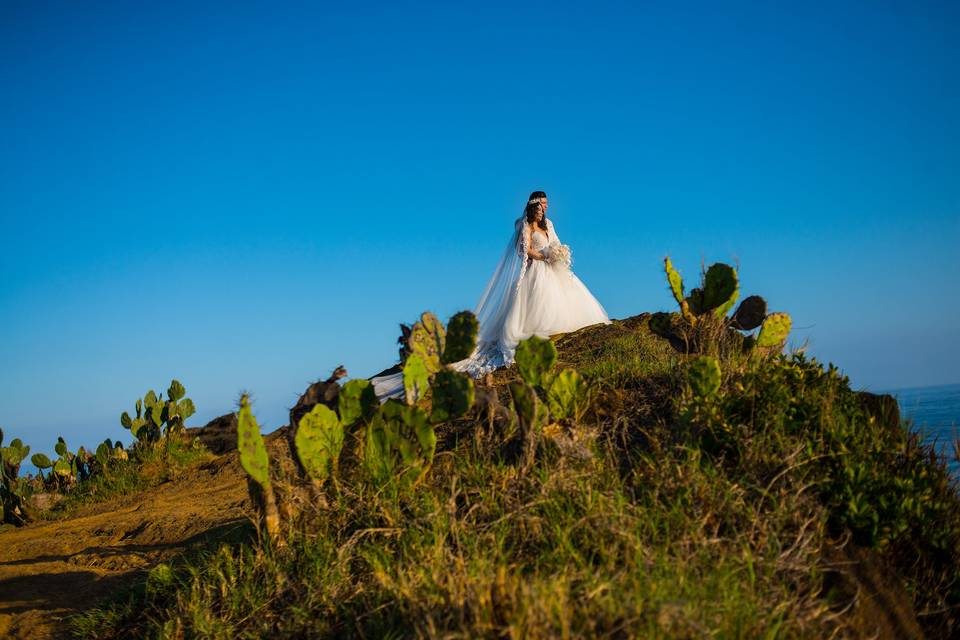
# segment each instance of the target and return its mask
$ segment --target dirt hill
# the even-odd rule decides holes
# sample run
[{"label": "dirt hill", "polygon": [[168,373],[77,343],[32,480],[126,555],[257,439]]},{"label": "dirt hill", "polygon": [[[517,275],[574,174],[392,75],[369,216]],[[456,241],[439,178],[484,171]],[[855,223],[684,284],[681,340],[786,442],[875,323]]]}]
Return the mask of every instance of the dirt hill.
[{"label": "dirt hill", "polygon": [[229,535],[247,527],[248,499],[245,476],[234,451],[201,466],[200,470],[120,500],[94,506],[66,520],[40,522],[0,534],[0,637],[21,638],[63,637],[63,619],[90,606],[104,597],[133,582],[148,567],[197,545]]}]

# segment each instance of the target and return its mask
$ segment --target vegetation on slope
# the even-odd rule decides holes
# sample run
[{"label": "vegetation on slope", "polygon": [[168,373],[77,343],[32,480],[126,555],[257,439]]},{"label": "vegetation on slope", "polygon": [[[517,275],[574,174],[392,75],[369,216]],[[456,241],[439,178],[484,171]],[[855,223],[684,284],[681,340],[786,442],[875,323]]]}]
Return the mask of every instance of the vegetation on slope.
[{"label": "vegetation on slope", "polygon": [[543,341],[534,338],[517,348],[517,364],[476,386],[452,366],[473,347],[477,326],[469,314],[457,314],[446,328],[429,313],[404,331],[404,399],[376,405],[365,380],[338,385],[343,369],[309,389],[291,413],[288,447],[264,444],[248,401],[241,404],[237,443],[263,529],[259,542],[229,544],[152,569],[141,587],[72,621],[79,637],[465,637],[951,637],[960,632],[960,498],[943,459],[900,424],[894,399],[856,392],[835,368],[780,349],[791,325],[788,314],[767,312],[764,300],[751,295],[730,316],[740,288],[735,269],[713,264],[690,294],[668,260],[664,270],[680,312],[639,316]]}]

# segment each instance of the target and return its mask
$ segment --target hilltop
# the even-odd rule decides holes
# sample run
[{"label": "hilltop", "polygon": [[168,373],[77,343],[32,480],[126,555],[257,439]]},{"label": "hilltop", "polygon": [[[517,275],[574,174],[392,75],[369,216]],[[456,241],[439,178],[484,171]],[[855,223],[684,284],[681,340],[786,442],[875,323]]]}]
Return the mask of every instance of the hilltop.
[{"label": "hilltop", "polygon": [[[746,359],[721,355],[722,377],[708,395],[689,379],[692,359],[651,328],[652,315],[643,314],[556,337],[557,369],[576,369],[590,385],[590,404],[578,419],[548,424],[531,454],[510,419],[511,384],[521,380],[517,367],[498,371],[477,387],[476,402],[467,414],[439,425],[433,465],[412,490],[392,498],[363,479],[356,462],[345,457],[338,474],[284,526],[285,546],[276,547],[258,534],[247,478],[230,437],[237,425],[230,414],[192,434],[215,450],[172,479],[133,494],[85,507],[67,519],[35,523],[0,534],[0,632],[17,638],[74,632],[85,637],[381,637],[385,636],[520,637],[596,636],[741,637],[947,637],[960,621],[960,501],[942,462],[906,431],[889,399],[854,392],[836,371],[797,355]],[[297,467],[286,427],[265,438],[280,491]],[[281,512],[293,497],[280,492]]]}]

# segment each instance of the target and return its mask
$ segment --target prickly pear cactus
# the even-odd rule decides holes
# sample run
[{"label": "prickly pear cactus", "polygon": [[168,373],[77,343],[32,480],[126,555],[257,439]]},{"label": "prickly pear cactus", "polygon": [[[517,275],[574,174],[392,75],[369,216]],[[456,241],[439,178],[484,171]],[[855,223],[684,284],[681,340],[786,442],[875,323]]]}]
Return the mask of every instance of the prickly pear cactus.
[{"label": "prickly pear cactus", "polygon": [[2,448],[2,455],[4,463],[14,466],[19,466],[29,453],[30,447],[24,445],[19,438],[15,438],[11,442],[9,446]]},{"label": "prickly pear cactus", "polygon": [[695,395],[702,398],[706,398],[711,397],[716,394],[720,387],[721,383],[721,371],[719,363],[715,358],[708,356],[701,356],[691,361],[688,371],[688,381]]},{"label": "prickly pear cactus", "polygon": [[414,324],[410,334],[409,343],[411,355],[419,355],[429,374],[433,374],[441,368],[441,357],[445,348],[445,331],[443,325],[434,314],[425,311],[418,322]]},{"label": "prickly pear cactus", "polygon": [[549,387],[547,394],[547,401],[550,412],[556,420],[566,420],[579,421],[588,405],[588,387],[586,382],[575,369],[565,369],[555,377]]},{"label": "prickly pear cactus", "polygon": [[429,386],[429,375],[427,367],[422,357],[418,353],[413,353],[408,357],[406,362],[403,367],[403,379],[405,394],[406,404],[413,405],[425,396]]},{"label": "prickly pear cactus", "polygon": [[520,342],[516,348],[515,359],[521,378],[529,385],[536,387],[541,385],[545,373],[549,371],[556,361],[557,357],[557,351],[551,340],[534,336]]},{"label": "prickly pear cactus", "polygon": [[180,382],[174,379],[171,383],[167,391],[168,400],[175,403],[185,397],[185,388]]},{"label": "prickly pear cactus", "polygon": [[259,502],[263,511],[263,521],[268,534],[271,538],[275,539],[279,537],[279,517],[269,475],[269,460],[264,442],[260,433],[260,428],[251,410],[248,397],[245,393],[241,398],[241,406],[238,416],[238,448],[241,464],[256,484],[260,487]]},{"label": "prickly pear cactus", "polygon": [[52,467],[54,463],[49,459],[49,457],[42,453],[35,453],[31,458],[31,462],[37,469],[44,470]]},{"label": "prickly pear cactus", "polygon": [[426,472],[432,464],[436,446],[436,436],[425,412],[418,407],[406,405],[391,399],[384,403],[374,417],[367,432],[367,440],[364,449],[364,465],[375,482],[381,485],[395,481],[399,489],[407,489],[416,483]]},{"label": "prickly pear cactus", "polygon": [[341,387],[338,397],[338,408],[342,424],[347,427],[362,419],[368,421],[380,406],[372,385],[368,379],[357,379],[349,381]]},{"label": "prickly pear cactus", "polygon": [[264,442],[262,438],[258,424],[251,411],[248,397],[244,395],[241,399],[241,406],[238,416],[238,449],[242,466],[257,483],[266,488],[270,486],[269,469],[269,461]]},{"label": "prickly pear cactus", "polygon": [[446,341],[441,364],[448,364],[468,358],[474,352],[479,327],[477,318],[472,312],[463,311],[454,315],[448,323],[446,330]]},{"label": "prickly pear cactus", "polygon": [[11,441],[9,446],[0,448],[0,474],[6,477],[8,482],[16,479],[19,473],[19,469],[22,462],[27,456],[30,450],[30,446],[24,446],[22,442],[18,437]]},{"label": "prickly pear cactus", "polygon": [[664,267],[669,286],[672,294],[678,305],[683,305],[685,300],[683,290],[683,283],[682,278],[679,273],[674,267],[668,256],[664,260]]},{"label": "prickly pear cactus", "polygon": [[295,444],[298,457],[309,477],[317,483],[323,483],[331,472],[336,473],[339,457],[344,441],[344,427],[336,413],[323,404],[316,404],[312,410],[301,418],[295,437]]},{"label": "prickly pear cactus", "polygon": [[731,266],[721,263],[715,263],[709,267],[706,273],[704,282],[702,312],[712,311],[718,319],[724,317],[736,301],[739,293],[737,272]]},{"label": "prickly pear cactus", "polygon": [[753,295],[744,299],[740,304],[730,320],[730,326],[735,329],[745,331],[751,331],[760,326],[766,316],[767,308],[767,303],[761,296]]},{"label": "prickly pear cactus", "polygon": [[434,423],[439,423],[458,418],[466,413],[473,405],[475,397],[474,382],[467,374],[445,369],[440,371],[435,375],[431,385],[432,395],[432,408],[429,420]]},{"label": "prickly pear cactus", "polygon": [[792,323],[791,317],[787,313],[779,312],[768,315],[764,320],[759,334],[756,340],[756,346],[762,348],[774,348],[781,347],[785,341],[791,329]]},{"label": "prickly pear cactus", "polygon": [[63,457],[67,457],[69,452],[67,445],[65,441],[62,437],[58,437],[58,440],[55,446],[55,451],[59,456]]}]

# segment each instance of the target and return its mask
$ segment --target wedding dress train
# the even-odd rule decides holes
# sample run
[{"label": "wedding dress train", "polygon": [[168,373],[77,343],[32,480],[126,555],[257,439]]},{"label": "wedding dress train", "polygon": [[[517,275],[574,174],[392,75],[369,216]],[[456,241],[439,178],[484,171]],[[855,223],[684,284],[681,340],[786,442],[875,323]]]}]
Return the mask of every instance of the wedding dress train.
[{"label": "wedding dress train", "polygon": [[[474,312],[479,321],[478,346],[469,357],[450,366],[477,378],[513,362],[515,349],[519,342],[534,335],[544,337],[573,331],[589,325],[611,322],[602,306],[570,268],[568,264],[528,258],[527,252],[529,248],[524,230],[525,217],[516,220],[514,233]],[[382,402],[391,397],[401,397],[403,393],[402,372],[371,378],[376,395]],[[548,256],[561,246],[552,223],[547,219],[547,234],[538,229],[531,234],[529,242],[533,249]]]}]

